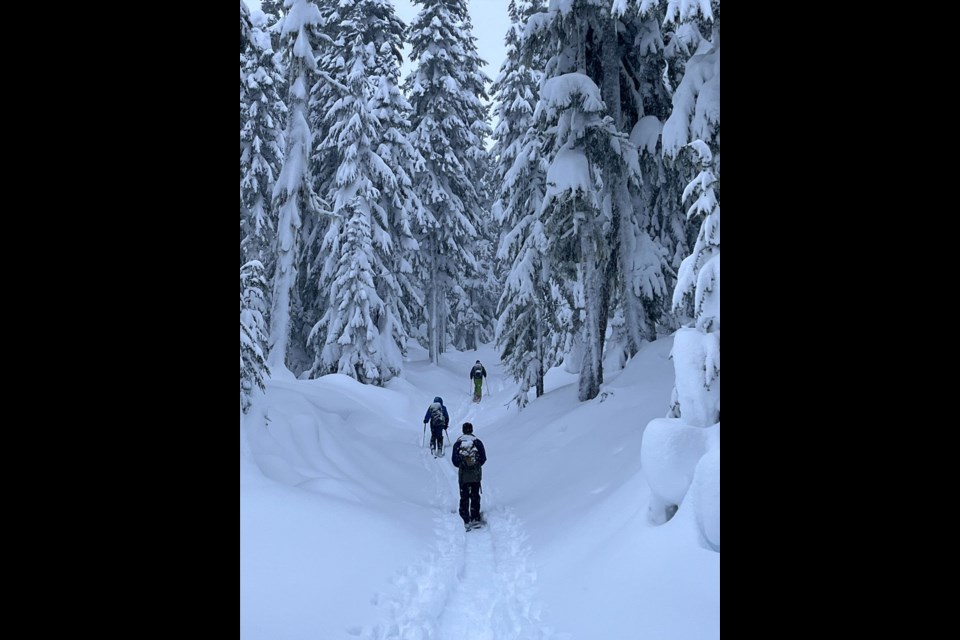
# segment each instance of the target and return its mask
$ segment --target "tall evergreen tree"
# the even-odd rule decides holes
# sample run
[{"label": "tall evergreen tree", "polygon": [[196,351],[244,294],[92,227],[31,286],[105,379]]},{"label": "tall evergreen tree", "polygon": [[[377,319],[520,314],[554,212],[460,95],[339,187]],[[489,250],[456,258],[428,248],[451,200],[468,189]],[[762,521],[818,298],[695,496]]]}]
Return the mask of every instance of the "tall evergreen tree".
[{"label": "tall evergreen tree", "polygon": [[304,218],[316,216],[320,210],[321,203],[314,190],[313,179],[309,169],[309,159],[313,141],[309,123],[309,93],[313,78],[318,71],[313,46],[322,21],[317,4],[308,0],[285,0],[285,7],[288,11],[280,26],[280,32],[285,42],[284,59],[288,74],[288,96],[286,101],[289,113],[285,138],[286,145],[283,165],[273,191],[273,208],[278,217],[276,240],[276,265],[274,273],[268,362],[274,371],[286,366],[291,324],[291,296],[296,292],[298,255],[301,243],[300,230]]},{"label": "tall evergreen tree", "polygon": [[[337,172],[342,160],[335,145],[323,144],[329,138],[330,114],[335,104],[342,98],[346,81],[345,60],[352,45],[352,38],[342,36],[344,15],[352,11],[353,1],[316,0],[321,16],[321,23],[314,33],[314,51],[317,61],[318,70],[311,88],[308,106],[313,144],[310,155],[310,170],[316,193],[324,197],[336,190]],[[337,224],[336,217],[323,215],[305,219],[300,231],[301,245],[298,268],[302,276],[299,280],[294,301],[296,312],[291,332],[294,348],[290,356],[298,370],[313,370],[316,360],[314,344],[314,326],[327,313],[331,293],[320,286],[325,263],[331,258],[324,244],[333,224]],[[295,350],[300,344],[307,349],[301,353]],[[342,232],[345,226],[339,223],[335,231]]]},{"label": "tall evergreen tree", "polygon": [[[684,189],[683,199],[691,204],[687,212],[689,218],[702,218],[699,233],[691,254],[681,264],[673,297],[674,310],[685,320],[684,327],[676,332],[673,355],[676,371],[674,402],[669,415],[682,418],[685,423],[700,426],[707,426],[720,421],[720,21],[719,0],[696,2],[689,0],[676,0],[667,4],[665,22],[670,23],[687,23],[695,26],[704,36],[697,53],[686,62],[684,75],[673,96],[673,110],[663,129],[664,154],[689,167],[696,176]],[[653,6],[652,0],[644,0],[647,9]]]},{"label": "tall evergreen tree", "polygon": [[668,300],[678,262],[671,265],[670,256],[676,253],[676,246],[685,240],[683,219],[675,173],[665,166],[660,152],[659,137],[663,122],[670,113],[670,86],[665,71],[669,60],[659,24],[655,15],[638,16],[635,11],[617,13],[621,67],[621,123],[618,130],[630,133],[631,143],[637,148],[643,181],[639,189],[630,189],[616,217],[616,227],[619,231],[615,280],[616,302],[608,345],[608,360],[619,354],[621,364],[634,354],[643,342],[656,338],[658,325],[670,319]]},{"label": "tall evergreen tree", "polygon": [[240,182],[241,221],[241,252],[246,260],[255,259],[261,261],[269,273],[271,268],[274,221],[270,207],[275,179],[279,173],[284,151],[282,120],[287,109],[278,93],[284,81],[273,63],[273,53],[268,35],[258,26],[253,26],[250,32],[250,45],[242,59],[241,71],[245,86],[242,95],[247,101],[241,105],[240,158],[241,177]]},{"label": "tall evergreen tree", "polygon": [[[312,375],[336,371],[350,375],[365,383],[381,384],[400,372],[406,335],[398,305],[401,292],[399,284],[391,271],[394,246],[388,211],[383,208],[381,194],[397,192],[397,178],[373,146],[382,136],[383,128],[373,111],[374,84],[368,71],[376,66],[376,45],[367,41],[365,1],[342,4],[340,39],[352,41],[352,46],[341,74],[345,83],[335,86],[341,98],[331,105],[327,121],[328,137],[320,145],[340,160],[330,197],[334,214],[321,249],[327,257],[319,281],[320,291],[329,292],[330,300],[325,314],[313,329],[310,340],[317,347]],[[357,329],[362,318],[366,330],[361,332]]]},{"label": "tall evergreen tree", "polygon": [[[622,129],[639,109],[634,91],[622,91],[622,53],[625,46],[623,21],[610,15],[609,4],[598,0],[575,0],[563,6],[552,4],[546,20],[553,54],[546,67],[537,118],[539,130],[548,132],[548,188],[543,208],[552,257],[551,267],[557,275],[577,273],[584,302],[578,314],[583,352],[580,370],[580,400],[595,398],[603,379],[603,351],[608,322],[618,295],[627,307],[628,322],[636,323],[635,291],[618,288],[630,246],[625,242],[636,235],[631,193],[640,188],[640,172],[635,149]],[[564,264],[573,260],[574,268]]]},{"label": "tall evergreen tree", "polygon": [[[671,353],[675,371],[675,383],[668,421],[655,421],[647,426],[647,434],[652,436],[657,457],[661,454],[664,441],[677,442],[678,429],[708,426],[717,439],[689,472],[695,479],[686,495],[692,495],[692,502],[683,497],[652,496],[650,507],[654,523],[668,520],[680,504],[689,505],[690,519],[696,521],[703,546],[719,551],[720,399],[720,30],[719,0],[668,0],[665,7],[657,0],[643,0],[641,11],[657,8],[665,12],[664,25],[678,25],[677,35],[693,26],[702,36],[695,52],[686,62],[683,74],[672,97],[672,112],[664,124],[661,138],[665,162],[671,163],[679,176],[695,175],[681,194],[689,219],[702,221],[692,252],[681,263],[673,296],[673,309],[683,326],[675,331]],[[697,454],[697,449],[680,444],[678,454],[689,459]],[[641,456],[646,458],[649,438],[645,436]],[[713,492],[698,491],[698,487],[717,487]]]},{"label": "tall evergreen tree", "polygon": [[[658,214],[649,207],[655,194],[645,192],[635,133],[640,122],[651,116],[661,123],[666,117],[670,91],[663,79],[665,53],[656,23],[637,14],[635,3],[620,2],[605,0],[573,0],[563,3],[551,3],[546,15],[530,22],[526,38],[543,42],[550,55],[545,70],[535,128],[544,141],[543,152],[549,168],[542,214],[551,243],[544,264],[574,310],[573,326],[580,334],[563,340],[576,350],[566,355],[568,366],[579,368],[581,401],[595,397],[603,381],[603,369],[606,356],[618,356],[614,364],[621,364],[636,352],[643,342],[654,338],[668,292],[669,258],[654,232]],[[563,281],[575,277],[575,287]]]},{"label": "tall evergreen tree", "polygon": [[604,168],[609,166],[610,140],[618,135],[610,119],[602,117],[605,110],[598,86],[585,74],[573,72],[555,76],[544,83],[538,116],[546,122],[556,123],[549,128],[555,132],[547,138],[552,157],[547,174],[547,189],[542,208],[552,274],[561,279],[575,278],[582,286],[582,306],[571,300],[571,306],[580,309],[579,320],[583,333],[583,359],[581,363],[579,396],[582,401],[597,396],[602,378],[601,360],[605,325],[604,320],[610,294],[610,284],[606,277],[608,262],[611,258],[606,234],[610,226],[609,210],[604,207]]},{"label": "tall evergreen tree", "polygon": [[[246,73],[244,69],[246,65],[250,43],[250,31],[251,27],[250,12],[244,0],[240,0],[240,83],[240,132],[246,127],[248,97],[245,77]],[[246,261],[243,247],[243,241],[245,237],[244,222],[248,216],[241,197],[239,214],[240,224],[240,265]],[[241,165],[240,174],[240,179],[242,182],[244,173]],[[241,143],[241,155],[242,153],[242,141]]]},{"label": "tall evergreen tree", "polygon": [[415,238],[416,221],[422,216],[422,205],[413,183],[413,176],[425,166],[423,158],[409,141],[412,107],[400,90],[400,68],[403,61],[401,50],[406,39],[407,27],[396,15],[391,0],[363,0],[361,13],[364,17],[365,40],[374,44],[375,57],[369,73],[374,89],[371,103],[374,114],[381,124],[382,130],[375,152],[391,170],[396,178],[396,188],[390,192],[380,191],[380,205],[387,214],[394,245],[390,258],[390,270],[395,276],[401,292],[397,305],[406,333],[411,333],[415,318],[422,313],[423,299],[422,286],[415,277],[413,264],[420,247]]},{"label": "tall evergreen tree", "polygon": [[[391,171],[396,181],[392,189],[380,189],[379,206],[384,213],[385,227],[392,239],[392,248],[384,257],[384,263],[398,286],[400,294],[390,294],[391,324],[399,325],[393,330],[406,337],[413,331],[415,318],[422,313],[423,299],[422,286],[415,277],[413,266],[419,247],[415,237],[415,221],[422,215],[420,199],[414,188],[413,176],[424,167],[424,160],[409,141],[411,106],[399,89],[401,53],[407,29],[403,22],[397,17],[390,0],[356,0],[357,25],[356,30],[373,47],[374,55],[366,72],[374,89],[370,101],[372,112],[380,124],[380,132],[375,149],[376,154]],[[401,342],[398,346],[405,354],[405,346]]]},{"label": "tall evergreen tree", "polygon": [[418,217],[420,251],[416,266],[424,283],[429,360],[436,363],[450,336],[451,299],[462,286],[464,275],[479,271],[474,240],[481,229],[480,195],[476,186],[482,177],[482,160],[486,153],[483,141],[490,132],[484,103],[486,77],[482,72],[465,0],[417,0],[423,8],[411,26],[411,57],[417,65],[404,84],[413,108],[411,143],[424,159],[424,169],[415,175],[415,184],[423,205],[422,212]]},{"label": "tall evergreen tree", "polygon": [[[672,292],[676,285],[676,276],[682,260],[692,250],[697,232],[696,225],[687,220],[686,209],[682,203],[682,189],[694,177],[689,164],[664,155],[661,134],[664,123],[671,114],[673,90],[682,79],[685,62],[703,39],[696,27],[688,23],[665,21],[667,6],[654,3],[638,14],[623,8],[637,23],[637,33],[626,63],[634,67],[644,111],[631,132],[631,139],[638,148],[644,180],[642,192],[635,208],[640,214],[642,224],[663,255],[659,271],[664,275],[667,292]],[[663,332],[674,332],[679,325],[666,295],[643,300],[647,316]]]},{"label": "tall evergreen tree", "polygon": [[552,360],[549,345],[554,318],[552,292],[543,263],[543,255],[547,246],[539,211],[545,192],[546,164],[543,157],[543,135],[534,125],[533,115],[539,98],[539,89],[544,63],[543,40],[536,37],[537,27],[527,28],[532,16],[544,17],[542,0],[511,0],[508,9],[512,24],[506,36],[507,57],[493,86],[499,118],[495,133],[493,182],[499,195],[494,210],[502,229],[497,257],[504,268],[504,285],[498,306],[496,339],[501,351],[501,358],[520,385],[514,400],[521,409],[528,402],[528,389],[534,387],[538,398],[544,393],[543,377]]}]

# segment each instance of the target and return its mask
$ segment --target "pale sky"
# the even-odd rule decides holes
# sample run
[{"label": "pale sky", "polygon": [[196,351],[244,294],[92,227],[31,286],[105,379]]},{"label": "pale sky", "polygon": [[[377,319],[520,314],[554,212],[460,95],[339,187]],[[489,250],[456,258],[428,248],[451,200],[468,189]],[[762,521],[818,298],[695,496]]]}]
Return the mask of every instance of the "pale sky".
[{"label": "pale sky", "polygon": [[[468,0],[468,7],[473,25],[473,34],[477,39],[476,43],[481,58],[487,62],[486,73],[491,80],[495,80],[506,54],[504,40],[510,24],[507,11],[509,0]],[[397,15],[409,26],[422,7],[413,4],[413,0],[393,0]],[[410,69],[408,58],[409,48],[405,48],[404,53],[405,63],[402,69],[402,75],[406,76]],[[260,8],[260,0],[244,0],[252,8]]]}]

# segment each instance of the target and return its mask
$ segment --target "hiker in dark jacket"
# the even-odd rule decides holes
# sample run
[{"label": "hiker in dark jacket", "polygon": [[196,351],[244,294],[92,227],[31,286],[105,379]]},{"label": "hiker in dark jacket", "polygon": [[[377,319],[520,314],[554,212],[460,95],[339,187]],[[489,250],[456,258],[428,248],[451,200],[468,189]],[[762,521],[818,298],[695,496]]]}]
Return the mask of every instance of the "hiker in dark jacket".
[{"label": "hiker in dark jacket", "polygon": [[460,491],[459,513],[464,522],[467,531],[482,525],[480,510],[480,502],[482,471],[482,466],[487,460],[484,445],[473,433],[473,423],[466,422],[462,426],[463,435],[459,437],[453,445],[452,464],[459,469],[458,476]]},{"label": "hiker in dark jacket", "polygon": [[487,375],[485,369],[478,359],[470,372],[470,377],[474,384],[474,396],[473,398],[475,402],[479,402],[482,395],[482,388],[483,380]]},{"label": "hiker in dark jacket", "polygon": [[447,429],[449,422],[449,417],[447,409],[443,404],[442,398],[438,396],[428,408],[423,420],[423,424],[430,423],[431,433],[430,449],[434,456],[439,456],[443,454],[443,430]]}]

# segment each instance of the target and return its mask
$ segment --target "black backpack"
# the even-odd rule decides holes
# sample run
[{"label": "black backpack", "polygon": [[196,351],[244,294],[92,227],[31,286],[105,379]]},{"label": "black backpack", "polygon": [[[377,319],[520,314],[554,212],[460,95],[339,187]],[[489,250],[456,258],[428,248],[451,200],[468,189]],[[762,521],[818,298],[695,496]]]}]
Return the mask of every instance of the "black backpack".
[{"label": "black backpack", "polygon": [[483,367],[479,364],[475,364],[471,372],[471,379],[481,378],[483,373]]},{"label": "black backpack", "polygon": [[442,407],[439,403],[434,403],[430,406],[431,416],[431,427],[436,428],[443,428],[445,425]]}]

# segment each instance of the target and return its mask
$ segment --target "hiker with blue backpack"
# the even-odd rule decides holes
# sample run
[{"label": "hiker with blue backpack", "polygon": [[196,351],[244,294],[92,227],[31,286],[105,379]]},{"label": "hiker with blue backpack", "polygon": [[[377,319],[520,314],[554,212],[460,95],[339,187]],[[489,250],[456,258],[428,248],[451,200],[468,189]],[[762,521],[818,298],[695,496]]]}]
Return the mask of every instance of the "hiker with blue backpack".
[{"label": "hiker with blue backpack", "polygon": [[430,448],[435,458],[443,455],[443,431],[448,428],[449,420],[449,415],[441,397],[437,396],[428,408],[423,420],[424,426],[429,422],[431,430]]},{"label": "hiker with blue backpack", "polygon": [[460,491],[459,513],[464,522],[466,532],[482,526],[484,522],[480,513],[480,502],[482,471],[482,466],[487,459],[483,443],[473,433],[473,423],[465,422],[462,426],[463,435],[459,437],[453,446],[452,464],[459,469],[458,476]]}]

